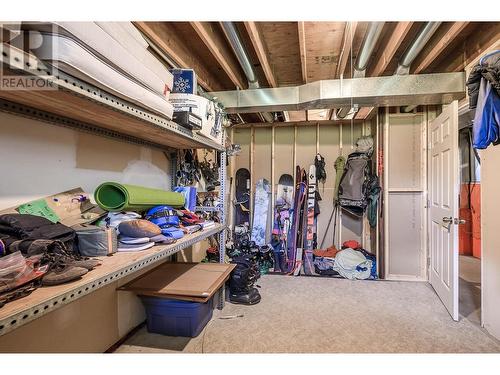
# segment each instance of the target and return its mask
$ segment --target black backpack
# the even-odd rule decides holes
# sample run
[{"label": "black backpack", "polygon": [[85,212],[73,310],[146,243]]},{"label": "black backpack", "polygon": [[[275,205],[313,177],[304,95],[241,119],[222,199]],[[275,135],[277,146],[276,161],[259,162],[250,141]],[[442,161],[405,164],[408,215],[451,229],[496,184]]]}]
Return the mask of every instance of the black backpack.
[{"label": "black backpack", "polygon": [[373,175],[372,170],[371,156],[369,153],[355,152],[349,155],[346,162],[343,174],[340,180],[338,198],[338,204],[345,209],[357,215],[363,214],[368,204],[369,193],[371,182],[375,176]]}]

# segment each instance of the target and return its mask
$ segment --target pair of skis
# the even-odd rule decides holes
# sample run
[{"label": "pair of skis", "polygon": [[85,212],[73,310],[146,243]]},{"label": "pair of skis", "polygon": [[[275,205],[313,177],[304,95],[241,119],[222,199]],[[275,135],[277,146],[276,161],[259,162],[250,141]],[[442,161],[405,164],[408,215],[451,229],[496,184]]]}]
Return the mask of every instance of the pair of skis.
[{"label": "pair of skis", "polygon": [[288,249],[288,270],[289,274],[298,275],[302,272],[306,275],[314,275],[313,252],[315,233],[316,233],[314,211],[316,191],[316,168],[311,164],[308,175],[306,171],[298,166],[296,168],[296,186],[291,230],[292,234],[292,239]]}]

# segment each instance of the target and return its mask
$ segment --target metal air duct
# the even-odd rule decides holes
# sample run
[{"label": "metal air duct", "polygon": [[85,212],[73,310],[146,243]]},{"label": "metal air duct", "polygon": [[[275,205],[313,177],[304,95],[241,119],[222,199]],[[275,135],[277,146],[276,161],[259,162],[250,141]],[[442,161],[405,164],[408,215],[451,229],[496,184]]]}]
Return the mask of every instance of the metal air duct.
[{"label": "metal air duct", "polygon": [[[256,89],[260,88],[260,85],[257,76],[246,51],[242,43],[237,30],[233,22],[221,22],[221,26],[246,76],[248,83],[250,89]],[[262,117],[268,122],[273,122],[274,118],[273,114],[269,113],[262,113]]]},{"label": "metal air duct", "polygon": [[[415,59],[422,50],[427,43],[441,24],[441,22],[428,22],[421,31],[410,47],[408,48],[403,57],[400,61],[396,70],[394,74],[404,75],[409,74],[410,70],[410,66]],[[408,113],[414,110],[418,105],[413,105],[402,108],[402,112]]]},{"label": "metal air duct", "polygon": [[253,113],[257,112],[292,111],[316,109],[351,107],[353,102],[361,107],[396,106],[435,104],[449,103],[453,100],[463,98],[465,94],[465,74],[461,72],[424,74],[410,75],[395,75],[389,76],[316,81],[298,86],[213,92],[209,94],[217,97],[229,113]]},{"label": "metal air duct", "polygon": [[[354,65],[353,78],[360,78],[365,77],[367,67],[371,56],[381,34],[385,22],[371,22],[364,38]],[[337,109],[336,113],[336,117],[342,119],[346,117],[350,113],[355,115],[357,111],[352,108],[344,108]]]},{"label": "metal air duct", "polygon": [[421,51],[430,39],[441,24],[441,22],[428,22],[421,31],[415,40],[405,53],[403,57],[400,61],[397,68],[395,73],[400,75],[409,74],[410,66],[411,64]]}]

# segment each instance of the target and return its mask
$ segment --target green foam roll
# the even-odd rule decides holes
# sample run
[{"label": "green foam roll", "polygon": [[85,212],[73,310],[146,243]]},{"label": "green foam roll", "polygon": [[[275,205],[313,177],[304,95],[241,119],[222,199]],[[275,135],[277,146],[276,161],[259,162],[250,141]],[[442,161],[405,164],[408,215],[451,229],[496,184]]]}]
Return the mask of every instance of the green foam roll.
[{"label": "green foam roll", "polygon": [[124,184],[113,182],[104,182],[95,189],[94,197],[98,205],[103,209],[107,211],[144,211],[152,207],[160,205],[168,205],[177,208],[183,207],[185,203],[184,194],[139,186]]}]

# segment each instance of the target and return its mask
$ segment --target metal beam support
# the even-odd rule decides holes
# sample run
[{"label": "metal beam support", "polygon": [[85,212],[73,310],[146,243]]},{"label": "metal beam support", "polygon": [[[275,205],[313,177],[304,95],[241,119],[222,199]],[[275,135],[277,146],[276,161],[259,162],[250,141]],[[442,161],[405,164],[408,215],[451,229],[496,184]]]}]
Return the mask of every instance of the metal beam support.
[{"label": "metal beam support", "polygon": [[453,73],[448,73],[379,77],[358,78],[338,80],[324,80],[293,87],[286,87],[215,92],[210,94],[219,99],[225,107],[228,113],[246,113],[268,111],[319,109],[337,107],[349,107],[356,104],[362,107],[375,106],[384,106],[425,105],[449,103],[455,100],[462,99],[465,95],[465,75],[462,71]]},{"label": "metal beam support", "polygon": [[[226,199],[226,188],[227,176],[226,169],[227,171],[226,162],[226,151],[222,151],[220,154],[220,166],[219,170],[220,184],[219,209],[221,210],[220,221],[223,226],[226,227],[226,218],[227,214]],[[219,233],[219,263],[225,263],[225,255],[226,233],[226,228]],[[223,285],[219,292],[218,309],[221,310],[223,309],[225,301],[225,286]],[[224,130],[223,139],[225,140],[226,136]]]}]

